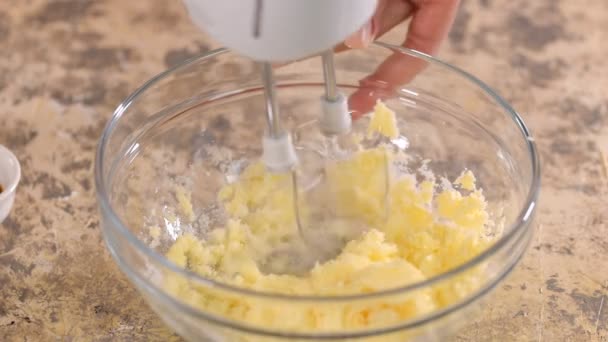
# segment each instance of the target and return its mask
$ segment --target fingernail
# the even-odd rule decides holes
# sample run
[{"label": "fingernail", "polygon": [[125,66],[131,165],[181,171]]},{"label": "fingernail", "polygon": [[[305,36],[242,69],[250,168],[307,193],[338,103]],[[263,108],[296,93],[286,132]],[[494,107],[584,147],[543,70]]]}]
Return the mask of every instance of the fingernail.
[{"label": "fingernail", "polygon": [[347,46],[352,49],[363,48],[367,47],[373,40],[373,20],[368,21],[362,28],[347,38],[344,43]]}]

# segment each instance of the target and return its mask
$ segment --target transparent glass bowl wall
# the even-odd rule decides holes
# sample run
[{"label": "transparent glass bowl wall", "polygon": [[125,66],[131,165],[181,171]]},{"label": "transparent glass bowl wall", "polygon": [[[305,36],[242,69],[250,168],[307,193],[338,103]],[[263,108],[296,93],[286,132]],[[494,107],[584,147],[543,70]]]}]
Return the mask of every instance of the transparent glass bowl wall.
[{"label": "transparent glass bowl wall", "polygon": [[[383,294],[345,298],[297,298],[256,293],[234,289],[194,275],[170,263],[163,255],[178,236],[186,232],[201,234],[201,222],[192,222],[180,212],[166,209],[177,206],[174,191],[177,184],[193,190],[193,208],[197,216],[208,214],[227,173],[233,172],[238,160],[254,160],[261,155],[261,137],[265,129],[264,104],[257,65],[227,50],[218,50],[188,61],[153,78],[129,97],[117,108],[102,137],[97,154],[95,175],[103,232],[109,249],[119,265],[140,291],[154,310],[179,334],[191,340],[236,340],[243,337],[266,341],[285,340],[311,340],[384,337],[398,341],[408,338],[438,340],[455,332],[473,317],[481,298],[511,270],[524,252],[532,233],[531,222],[539,186],[539,167],[534,144],[519,116],[500,98],[475,78],[451,66],[419,53],[383,44],[377,44],[368,49],[345,52],[336,56],[336,71],[339,84],[347,94],[357,89],[360,80],[370,73],[389,55],[399,52],[404,59],[426,64],[425,70],[385,102],[396,112],[401,133],[409,140],[409,152],[430,160],[430,167],[435,174],[454,179],[465,167],[474,171],[488,201],[490,211],[505,223],[501,238],[487,251],[467,264],[423,283]],[[181,277],[198,286],[205,286],[230,296],[249,296],[280,305],[299,305],[332,306],[346,301],[368,303],[419,291],[430,286],[438,286],[476,266],[484,266],[487,278],[477,291],[461,301],[439,311],[386,329],[363,331],[303,332],[276,331],[229,320],[210,312],[202,312],[163,290],[163,277]],[[284,66],[277,71],[278,91],[284,126],[293,131],[315,119],[319,113],[319,98],[323,91],[320,57]]]}]

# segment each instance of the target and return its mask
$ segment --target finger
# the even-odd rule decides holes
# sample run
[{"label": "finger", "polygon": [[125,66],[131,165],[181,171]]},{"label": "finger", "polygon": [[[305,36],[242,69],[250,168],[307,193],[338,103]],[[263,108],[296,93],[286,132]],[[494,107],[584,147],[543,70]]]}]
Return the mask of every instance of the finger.
[{"label": "finger", "polygon": [[410,25],[408,34],[405,43],[405,47],[421,51],[428,54],[432,54],[436,53],[443,40],[445,39],[454,21],[459,6],[460,0],[411,0],[418,8],[417,12]]},{"label": "finger", "polygon": [[403,22],[411,16],[414,12],[416,8],[409,1],[405,0],[394,0],[387,4],[384,8],[382,13],[374,18],[377,22],[378,32],[376,38],[379,38],[399,24]]},{"label": "finger", "polygon": [[[401,53],[396,52],[389,57],[369,76],[360,82],[361,88],[351,95],[349,102],[350,107],[353,112],[353,117],[357,117],[370,111],[378,99],[383,99],[394,95],[394,89],[410,81],[428,65],[424,60]],[[408,48],[431,54],[435,53],[446,36],[453,22],[460,0],[411,0],[417,7],[411,21],[406,39],[403,45]]]},{"label": "finger", "polygon": [[[436,53],[441,43],[446,37],[453,22],[458,6],[459,0],[417,0],[420,6],[416,11],[409,26],[408,33],[404,45],[405,47],[423,52],[431,55]],[[422,70],[426,64],[421,60],[400,53],[396,53],[383,62],[369,78],[373,79],[381,80],[389,86],[396,87],[404,84],[411,80],[413,76]]]}]

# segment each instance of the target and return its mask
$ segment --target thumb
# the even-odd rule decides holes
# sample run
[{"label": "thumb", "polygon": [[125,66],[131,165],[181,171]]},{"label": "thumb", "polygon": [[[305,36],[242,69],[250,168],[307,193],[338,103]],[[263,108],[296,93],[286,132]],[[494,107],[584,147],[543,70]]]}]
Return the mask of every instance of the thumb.
[{"label": "thumb", "polygon": [[344,45],[345,45],[349,48],[353,49],[366,48],[369,44],[373,42],[375,38],[375,29],[374,20],[372,19],[365,24],[357,31],[350,36],[344,41]]},{"label": "thumb", "polygon": [[390,0],[378,0],[375,12],[371,19],[365,24],[357,31],[350,36],[344,41],[344,45],[348,48],[354,49],[363,48],[367,47],[370,44],[376,39],[379,33],[379,29],[380,27],[379,22],[381,14],[385,11],[387,4]]}]

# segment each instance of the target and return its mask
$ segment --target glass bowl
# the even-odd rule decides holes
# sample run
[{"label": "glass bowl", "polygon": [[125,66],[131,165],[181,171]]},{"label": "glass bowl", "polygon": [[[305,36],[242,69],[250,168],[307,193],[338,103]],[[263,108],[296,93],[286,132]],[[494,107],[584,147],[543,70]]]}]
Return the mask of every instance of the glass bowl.
[{"label": "glass bowl", "polygon": [[[261,157],[261,136],[265,129],[263,93],[258,65],[223,48],[186,61],[152,78],[119,105],[103,133],[96,155],[95,176],[97,195],[105,241],[116,262],[162,319],[181,336],[192,341],[368,340],[373,341],[440,340],[452,335],[474,318],[488,294],[517,264],[531,239],[533,218],[539,189],[539,163],[534,141],[520,116],[490,88],[470,74],[422,53],[377,42],[368,49],[343,52],[334,57],[339,87],[348,94],[358,89],[379,90],[359,81],[376,69],[385,58],[399,56],[405,64],[424,66],[424,70],[408,83],[395,89],[383,89],[384,102],[395,111],[402,139],[412,157],[409,167],[415,170],[426,164],[435,174],[454,180],[465,168],[473,171],[488,203],[488,211],[496,225],[487,234],[495,236],[494,242],[481,253],[444,272],[415,283],[375,293],[329,296],[301,296],[255,291],[233,286],[200,276],[172,262],[164,256],[177,238],[190,233],[203,237],[209,226],[221,224],[222,214],[215,198],[222,185],[238,176],[243,164]],[[301,330],[290,328],[291,313],[310,306],[322,311],[379,305],[417,296],[429,289],[448,288],[457,295],[455,299],[430,312],[391,324],[362,329],[329,329]],[[279,103],[283,117],[283,125],[298,137],[319,114],[319,97],[323,92],[321,60],[317,57],[283,66],[276,71]],[[275,320],[273,325],[256,324],[228,317],[212,309],[204,310],[167,289],[168,282],[203,290],[223,298],[245,300],[270,310]],[[480,272],[484,275],[466,283],[470,272]],[[464,282],[469,290],[458,292]]]}]

